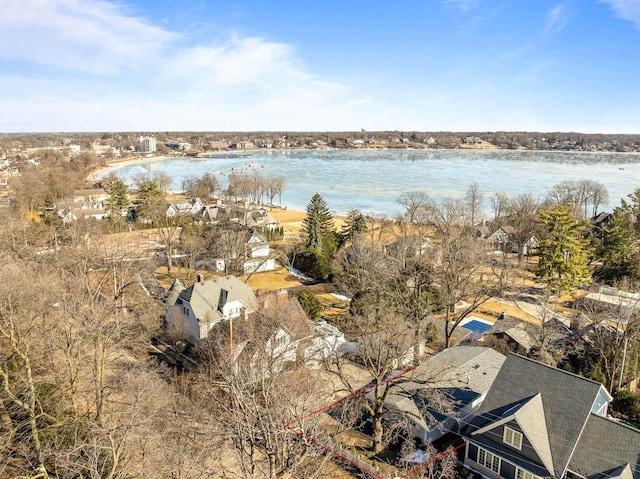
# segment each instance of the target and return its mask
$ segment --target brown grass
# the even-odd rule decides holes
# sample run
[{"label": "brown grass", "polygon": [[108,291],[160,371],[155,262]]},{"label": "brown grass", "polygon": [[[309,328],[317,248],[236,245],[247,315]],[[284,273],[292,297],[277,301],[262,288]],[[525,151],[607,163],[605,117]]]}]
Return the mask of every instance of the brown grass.
[{"label": "brown grass", "polygon": [[[254,291],[259,290],[277,290],[285,288],[289,288],[302,285],[302,282],[297,278],[289,274],[289,273],[285,268],[281,268],[274,271],[257,273],[253,274],[249,279],[247,283]],[[244,281],[246,277],[240,275],[240,279]]]},{"label": "brown grass", "polygon": [[[270,215],[275,219],[279,221],[285,232],[288,231],[294,234],[300,234],[302,227],[302,222],[307,215],[304,211],[274,209],[269,211]],[[340,230],[344,223],[344,217],[334,217],[335,223],[337,229]]]},{"label": "brown grass", "polygon": [[[247,283],[254,291],[261,290],[276,290],[294,287],[302,285],[300,280],[290,275],[286,269],[282,268],[273,271],[252,274]],[[171,274],[168,274],[167,269],[164,265],[156,269],[156,277],[164,289],[169,289],[175,278],[183,279],[187,276],[187,272],[183,268],[175,267],[172,268]],[[193,281],[197,274],[203,274],[205,280],[215,279],[223,275],[214,272],[203,270],[197,270],[193,275]],[[246,279],[246,275],[241,275],[237,277],[244,282]]]}]

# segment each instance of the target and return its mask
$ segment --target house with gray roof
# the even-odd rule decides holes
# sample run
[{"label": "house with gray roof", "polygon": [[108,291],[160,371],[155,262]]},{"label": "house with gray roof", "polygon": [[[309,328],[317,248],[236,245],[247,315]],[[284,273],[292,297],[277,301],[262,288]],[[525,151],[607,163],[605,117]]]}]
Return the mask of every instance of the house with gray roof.
[{"label": "house with gray roof", "polygon": [[389,409],[400,413],[411,421],[412,436],[425,444],[437,439],[449,432],[457,433],[460,425],[469,419],[483,401],[494,379],[498,373],[505,359],[504,355],[488,347],[472,346],[458,346],[444,350],[437,354],[408,374],[410,380],[415,378],[415,382],[407,382],[390,393],[386,404]]},{"label": "house with gray roof", "polygon": [[205,206],[199,198],[193,198],[193,199],[182,201],[169,202],[165,213],[167,217],[171,217],[179,215],[197,215],[201,213],[205,208]]},{"label": "house with gray roof", "polygon": [[247,319],[250,314],[258,309],[258,300],[249,286],[233,275],[205,281],[202,275],[198,275],[196,283],[185,289],[179,281],[175,280],[169,291],[165,301],[166,307],[166,323],[167,329],[182,335],[191,343],[198,344],[207,337],[212,328],[218,323],[238,318]]},{"label": "house with gray roof", "polygon": [[608,404],[613,398],[600,383],[511,353],[505,361],[475,416],[461,433],[466,443],[464,463],[469,467],[487,477],[495,479],[580,478],[590,479],[613,478],[640,479],[640,432],[622,425],[607,418]]}]

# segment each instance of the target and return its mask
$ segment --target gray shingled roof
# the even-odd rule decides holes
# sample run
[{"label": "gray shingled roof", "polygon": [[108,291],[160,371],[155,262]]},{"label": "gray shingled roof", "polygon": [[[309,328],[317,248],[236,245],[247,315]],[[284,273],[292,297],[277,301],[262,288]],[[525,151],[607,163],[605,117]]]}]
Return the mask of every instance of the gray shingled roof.
[{"label": "gray shingled roof", "polygon": [[[478,436],[470,436],[471,432],[512,414],[511,407],[540,393],[544,415],[540,420],[544,420],[547,428],[555,475],[559,476],[565,470],[583,427],[589,416],[595,400],[599,392],[604,389],[601,384],[567,372],[511,353],[505,361],[502,367],[471,425],[464,435],[477,442],[482,442],[483,438]],[[530,422],[534,422],[537,418],[530,418]]]},{"label": "gray shingled roof", "polygon": [[202,282],[197,282],[180,293],[177,302],[182,302],[189,303],[198,320],[208,322],[220,320],[223,317],[219,309],[219,303],[221,299],[221,290],[227,291],[226,302],[241,300],[245,308],[249,311],[255,311],[258,307],[258,302],[251,288],[234,276],[225,276],[214,280],[210,280]]},{"label": "gray shingled roof", "polygon": [[[439,390],[451,399],[459,403],[453,409],[458,410],[470,404],[489,389],[506,357],[492,348],[476,346],[457,346],[445,350],[431,358],[407,376],[416,378],[416,382],[409,382],[390,394],[388,400],[388,405],[411,415],[415,418],[419,418],[423,416],[421,409],[428,405],[428,401],[420,398],[421,389]],[[425,385],[420,381],[428,381]],[[427,423],[422,423],[425,428]]]},{"label": "gray shingled roof", "polygon": [[634,479],[640,479],[640,431],[631,428],[592,413],[588,419],[585,429],[579,441],[578,446],[570,462],[569,469],[589,479],[597,479],[619,475],[628,463]]},{"label": "gray shingled roof", "polygon": [[168,306],[174,306],[179,296],[185,289],[180,280],[176,278],[172,284],[165,299],[165,304]]}]

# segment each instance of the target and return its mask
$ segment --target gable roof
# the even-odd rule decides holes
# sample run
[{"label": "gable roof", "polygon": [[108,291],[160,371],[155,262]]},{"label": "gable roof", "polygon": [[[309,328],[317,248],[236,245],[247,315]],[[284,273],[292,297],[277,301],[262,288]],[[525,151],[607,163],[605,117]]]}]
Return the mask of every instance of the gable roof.
[{"label": "gable roof", "polygon": [[199,322],[209,322],[219,320],[223,318],[221,310],[222,303],[241,300],[244,308],[250,311],[255,311],[258,307],[258,302],[251,288],[234,276],[226,276],[209,281],[197,282],[180,292],[176,303],[188,303],[193,311],[196,317]]},{"label": "gable roof", "polygon": [[262,244],[267,243],[267,239],[266,238],[263,234],[253,231],[252,231],[251,235],[247,241],[248,244],[258,243]]},{"label": "gable roof", "polygon": [[[538,420],[546,424],[549,445],[552,457],[553,471],[547,471],[560,477],[566,468],[596,399],[601,392],[610,397],[601,384],[596,382],[515,354],[510,354],[505,361],[493,384],[466,433],[467,437],[477,442],[482,442],[482,436],[472,436],[473,432],[512,415],[513,407],[539,394],[543,409],[532,409],[527,412],[537,414]],[[527,417],[527,421],[534,420]]]},{"label": "gable roof", "polygon": [[534,396],[509,409],[501,420],[491,423],[484,427],[473,432],[472,435],[477,435],[504,424],[510,421],[516,421],[538,455],[540,459],[549,472],[553,473],[554,469],[547,427],[544,417],[544,411],[541,394],[539,393]]},{"label": "gable roof", "polygon": [[[504,360],[505,356],[491,348],[476,346],[457,346],[445,350],[435,355],[407,376],[416,378],[416,382],[408,382],[390,393],[388,400],[389,405],[409,415],[419,424],[427,429],[427,419],[432,416],[439,420],[443,418],[441,414],[430,407],[428,398],[421,397],[421,389],[439,390],[456,403],[452,408],[457,412],[469,407],[489,389]],[[429,413],[425,414],[424,408],[429,408]]]},{"label": "gable roof", "polygon": [[168,291],[167,296],[165,299],[165,304],[169,306],[174,306],[179,296],[185,289],[183,285],[177,277],[172,284],[172,285]]},{"label": "gable roof", "polygon": [[532,324],[522,321],[509,318],[499,318],[485,334],[488,335],[506,335],[523,348],[527,352],[533,348],[539,346],[538,335],[539,337],[539,331],[538,327]]},{"label": "gable roof", "polygon": [[569,469],[588,479],[600,479],[618,477],[640,479],[640,431],[636,430],[592,413],[588,419],[583,433],[580,439],[575,453],[571,459]]}]

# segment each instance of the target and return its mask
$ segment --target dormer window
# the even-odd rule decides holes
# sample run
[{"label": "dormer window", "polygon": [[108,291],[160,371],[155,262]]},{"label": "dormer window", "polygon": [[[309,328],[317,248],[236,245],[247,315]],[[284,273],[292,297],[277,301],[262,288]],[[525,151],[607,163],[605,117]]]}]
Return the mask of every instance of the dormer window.
[{"label": "dormer window", "polygon": [[503,439],[504,443],[509,445],[519,450],[521,449],[522,445],[522,441],[523,435],[519,432],[512,429],[508,427],[504,427],[504,435]]}]

